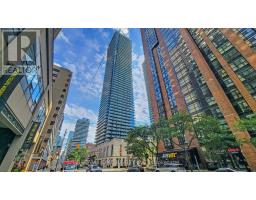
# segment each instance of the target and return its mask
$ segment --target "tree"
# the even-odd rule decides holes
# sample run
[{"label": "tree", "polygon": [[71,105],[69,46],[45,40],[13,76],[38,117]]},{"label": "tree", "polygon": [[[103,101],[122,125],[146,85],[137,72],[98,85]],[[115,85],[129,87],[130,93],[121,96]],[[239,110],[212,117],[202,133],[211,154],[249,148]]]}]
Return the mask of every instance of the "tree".
[{"label": "tree", "polygon": [[221,155],[222,155],[226,156],[227,152],[227,149],[233,147],[238,147],[239,145],[236,141],[234,136],[226,127],[221,124],[219,120],[213,117],[204,115],[197,118],[197,119],[193,126],[195,131],[197,135],[198,140],[201,146],[203,146],[206,150],[205,155],[208,159],[218,163],[221,159]]},{"label": "tree", "polygon": [[[237,124],[236,123],[236,128],[237,128],[242,131],[246,131],[245,130],[252,132],[256,134],[256,113],[254,113],[250,115],[245,118],[239,120]],[[250,142],[256,147],[256,137],[252,137]]]},{"label": "tree", "polygon": [[136,127],[128,132],[127,138],[125,140],[127,143],[126,149],[128,154],[131,154],[138,159],[139,159],[140,162],[143,162],[144,159],[147,160],[149,154],[155,154],[154,149],[150,143],[149,139],[150,141],[149,127],[145,126],[140,126],[142,127]]},{"label": "tree", "polygon": [[[127,151],[132,154],[136,157],[141,160],[146,159],[151,157],[154,165],[155,161],[157,164],[157,159],[158,147],[161,140],[163,140],[164,136],[168,131],[168,121],[164,119],[161,118],[157,123],[154,123],[150,126],[146,126],[136,127],[130,131],[129,131],[128,135],[126,139],[127,145]],[[153,159],[156,158],[156,161]]]},{"label": "tree", "polygon": [[170,128],[168,120],[164,118],[160,118],[158,121],[158,122],[152,124],[149,128],[149,137],[151,144],[152,148],[154,149],[154,153],[156,160],[156,165],[158,165],[158,155],[157,155],[159,147],[160,142],[170,138]]},{"label": "tree", "polygon": [[[184,160],[188,167],[188,168],[192,170],[189,156],[187,151],[190,147],[192,143],[192,142],[196,137],[196,136],[193,132],[193,118],[188,114],[184,112],[178,112],[173,115],[173,116],[169,118],[169,134],[167,134],[167,136],[173,144],[183,149],[184,153]],[[173,139],[176,138],[180,141],[178,143]],[[186,137],[189,136],[191,137]]]},{"label": "tree", "polygon": [[86,160],[88,155],[88,152],[86,148],[82,148],[78,149],[74,149],[68,156],[68,160],[74,160],[80,164]]}]

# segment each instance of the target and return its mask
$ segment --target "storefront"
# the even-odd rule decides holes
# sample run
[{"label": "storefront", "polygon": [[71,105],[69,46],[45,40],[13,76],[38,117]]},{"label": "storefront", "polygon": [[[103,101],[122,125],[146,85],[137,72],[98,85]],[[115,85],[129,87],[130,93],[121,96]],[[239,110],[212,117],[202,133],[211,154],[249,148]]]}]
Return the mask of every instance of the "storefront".
[{"label": "storefront", "polygon": [[181,164],[187,168],[188,168],[188,165],[186,161],[186,156],[185,156],[187,153],[187,160],[191,161],[190,162],[191,167],[194,169],[202,168],[202,162],[199,155],[197,148],[190,148],[192,149],[187,149],[186,151],[183,149],[178,149],[172,150],[157,154],[157,161],[159,166],[162,166],[166,164],[172,163],[176,163]]}]

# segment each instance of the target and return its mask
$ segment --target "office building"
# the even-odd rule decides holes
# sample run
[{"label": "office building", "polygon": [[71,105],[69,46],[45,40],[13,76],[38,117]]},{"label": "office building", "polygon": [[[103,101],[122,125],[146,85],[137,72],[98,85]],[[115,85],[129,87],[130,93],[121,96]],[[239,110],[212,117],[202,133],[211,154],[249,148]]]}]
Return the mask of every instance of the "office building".
[{"label": "office building", "polygon": [[71,143],[73,139],[74,135],[74,131],[70,131],[69,134],[66,144],[65,151],[65,159],[66,157],[66,156],[70,154],[71,152]]},{"label": "office building", "polygon": [[109,141],[114,138],[122,139],[126,137],[128,132],[134,125],[134,107],[133,92],[132,69],[132,58],[131,41],[127,37],[123,35],[119,32],[115,32],[110,43],[108,47],[107,54],[107,59],[105,71],[104,82],[102,92],[99,112],[97,125],[96,136],[96,145]]},{"label": "office building", "polygon": [[88,135],[89,128],[90,122],[90,120],[85,118],[81,118],[83,119],[78,119],[76,123],[75,128],[74,135],[71,144],[71,150],[70,152],[72,152],[72,150],[79,148],[84,148],[86,144]]},{"label": "office building", "polygon": [[[179,111],[188,112],[194,117],[203,114],[211,115],[221,120],[223,125],[226,125],[238,140],[247,140],[253,137],[253,133],[250,134],[246,131],[239,131],[235,128],[235,124],[239,118],[244,117],[256,111],[256,54],[255,50],[256,36],[256,29],[212,29],[206,28],[204,29],[141,29],[142,38],[148,77],[148,81],[154,121],[158,121],[159,117],[168,117]],[[245,143],[240,146],[241,152],[252,170],[256,170],[256,149],[251,143]],[[164,151],[168,148],[168,141]],[[197,147],[196,143],[193,147]],[[173,149],[170,144],[170,149]]]},{"label": "office building", "polygon": [[[59,31],[59,29],[0,29],[0,45],[2,49],[0,59],[1,63],[0,86],[0,171],[11,171],[16,161],[24,157],[40,134],[45,121],[51,108],[52,100],[52,88],[51,79],[53,60],[53,42]],[[17,42],[22,41],[23,37],[30,37],[30,42],[28,47],[25,51],[14,47],[17,47]],[[10,72],[13,67],[17,69]],[[18,163],[24,165],[24,161]],[[10,71],[3,71],[7,69]]]}]

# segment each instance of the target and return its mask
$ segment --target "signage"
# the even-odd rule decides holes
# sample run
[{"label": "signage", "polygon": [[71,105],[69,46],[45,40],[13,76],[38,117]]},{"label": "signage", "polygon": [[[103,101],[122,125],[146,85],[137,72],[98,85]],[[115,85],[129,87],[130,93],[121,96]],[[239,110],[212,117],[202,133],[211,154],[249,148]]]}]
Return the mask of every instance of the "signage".
[{"label": "signage", "polygon": [[23,75],[19,75],[17,71],[14,71],[16,72],[12,72],[14,73],[10,75],[5,75],[1,76],[0,81],[0,97],[6,100],[7,100],[10,95],[12,91],[17,85],[21,79],[22,79]]},{"label": "signage", "polygon": [[76,165],[78,163],[76,161],[72,160],[68,161],[64,161],[63,164],[66,165]]},{"label": "signage", "polygon": [[169,155],[168,153],[168,158],[176,158],[177,154],[178,153],[170,153]]},{"label": "signage", "polygon": [[80,149],[80,144],[77,144],[76,147],[78,149]]},{"label": "signage", "polygon": [[25,149],[28,149],[32,146],[34,138],[39,127],[40,123],[38,122],[33,122],[33,123],[28,134],[24,143],[22,147],[23,151]]},{"label": "signage", "polygon": [[240,152],[240,149],[238,148],[229,148],[228,151],[230,153],[236,152]]}]

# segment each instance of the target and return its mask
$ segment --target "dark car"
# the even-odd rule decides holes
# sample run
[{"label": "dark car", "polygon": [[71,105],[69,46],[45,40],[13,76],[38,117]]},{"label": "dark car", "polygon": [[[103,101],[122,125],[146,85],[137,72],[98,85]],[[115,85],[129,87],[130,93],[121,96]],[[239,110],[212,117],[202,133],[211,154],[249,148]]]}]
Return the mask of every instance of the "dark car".
[{"label": "dark car", "polygon": [[130,166],[129,168],[128,166],[127,172],[144,172],[144,168],[140,166]]},{"label": "dark car", "polygon": [[86,171],[89,172],[102,172],[102,168],[97,165],[90,165]]}]

